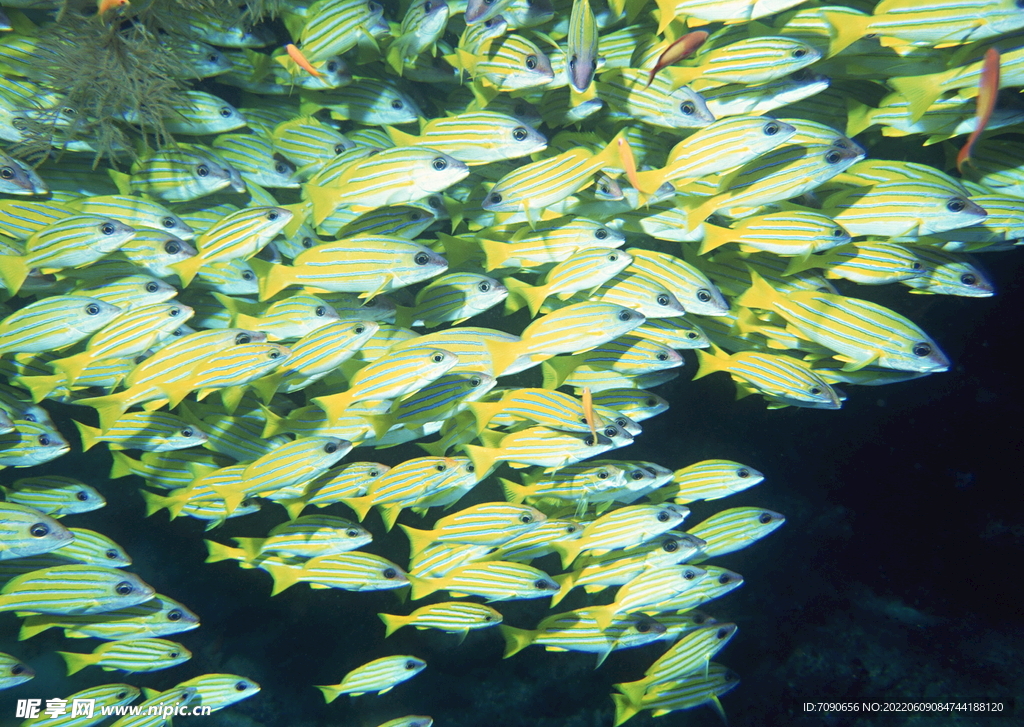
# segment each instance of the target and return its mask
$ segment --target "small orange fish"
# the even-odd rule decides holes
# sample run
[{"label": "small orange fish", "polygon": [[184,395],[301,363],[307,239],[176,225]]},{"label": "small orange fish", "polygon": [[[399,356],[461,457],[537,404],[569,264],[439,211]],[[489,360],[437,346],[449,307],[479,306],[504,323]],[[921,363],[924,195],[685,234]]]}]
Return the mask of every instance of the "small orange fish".
[{"label": "small orange fish", "polygon": [[128,5],[131,3],[127,0],[98,0],[97,11],[98,15],[102,16],[111,9]]},{"label": "small orange fish", "polygon": [[709,34],[705,31],[692,31],[673,42],[661,55],[649,75],[645,88],[649,87],[657,73],[664,68],[691,55],[705,42]]},{"label": "small orange fish", "polygon": [[289,43],[284,47],[289,56],[301,67],[313,76],[321,78],[322,74],[312,66],[299,49],[293,44]]},{"label": "small orange fish", "polygon": [[957,170],[962,171],[963,164],[970,163],[973,146],[986,127],[995,108],[1000,82],[1000,52],[994,48],[989,48],[985,54],[979,82],[979,91],[976,102],[976,114],[977,122],[976,127],[969,136],[968,140],[959,152],[956,161]]},{"label": "small orange fish", "polygon": [[617,138],[620,157],[623,164],[626,175],[630,183],[635,189],[639,190],[639,182],[634,155],[630,146],[625,137],[621,136]]}]

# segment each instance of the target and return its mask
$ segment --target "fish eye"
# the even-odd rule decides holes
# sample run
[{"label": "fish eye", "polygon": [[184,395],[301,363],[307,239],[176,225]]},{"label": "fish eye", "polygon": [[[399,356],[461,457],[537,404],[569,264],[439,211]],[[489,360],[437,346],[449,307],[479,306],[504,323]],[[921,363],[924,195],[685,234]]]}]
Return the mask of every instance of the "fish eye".
[{"label": "fish eye", "polygon": [[239,681],[234,686],[235,690],[240,692],[244,691],[249,688],[247,682]]},{"label": "fish eye", "polygon": [[89,494],[84,491],[77,491],[75,496],[78,501],[84,502],[89,499]]},{"label": "fish eye", "polygon": [[523,513],[519,518],[520,522],[524,524],[529,524],[533,522],[533,516],[528,513]]},{"label": "fish eye", "polygon": [[669,513],[663,510],[657,514],[657,520],[663,523],[669,521],[671,517]]},{"label": "fish eye", "polygon": [[432,208],[440,211],[443,207],[443,200],[439,196],[435,195],[428,198],[428,205]]},{"label": "fish eye", "polygon": [[277,162],[274,167],[275,171],[280,174],[284,174],[288,173],[289,169],[287,165],[282,162]]},{"label": "fish eye", "polygon": [[566,526],[565,532],[569,534],[574,534],[578,529],[577,525],[573,524],[569,524],[571,525]]},{"label": "fish eye", "polygon": [[338,63],[332,60],[327,63],[325,69],[330,73],[335,73],[338,69]]},{"label": "fish eye", "polygon": [[13,179],[15,177],[15,173],[13,169],[9,166],[5,166],[0,169],[0,178],[7,180]]},{"label": "fish eye", "polygon": [[273,350],[268,353],[268,357],[272,360],[275,360],[281,356],[281,352],[277,350]]},{"label": "fish eye", "polygon": [[664,294],[657,296],[656,300],[657,304],[661,306],[665,306],[669,305],[669,297]]},{"label": "fish eye", "polygon": [[276,210],[272,210],[267,212],[265,216],[267,220],[272,222],[277,220],[279,218],[279,214]]},{"label": "fish eye", "polygon": [[499,194],[494,193],[488,196],[488,202],[492,204],[496,204],[501,203],[503,197]]},{"label": "fish eye", "polygon": [[354,329],[355,334],[360,334],[364,333],[366,329],[365,326],[361,325],[357,325]]},{"label": "fish eye", "polygon": [[770,122],[764,126],[763,129],[764,134],[768,136],[774,136],[779,132],[780,128],[778,124],[774,122]]},{"label": "fish eye", "polygon": [[190,427],[186,427],[181,430],[180,435],[186,438],[190,438],[194,436],[194,430]]},{"label": "fish eye", "polygon": [[686,338],[692,340],[696,339],[698,338],[698,334],[696,332],[692,331],[688,331],[686,334]]},{"label": "fish eye", "polygon": [[536,589],[541,590],[549,590],[549,585],[547,581],[543,579],[537,579],[533,584]]},{"label": "fish eye", "polygon": [[372,469],[367,472],[367,476],[372,477],[376,477],[380,475],[380,471],[376,469]]},{"label": "fish eye", "polygon": [[354,538],[359,536],[359,531],[353,528],[351,528],[345,531],[346,536]]},{"label": "fish eye", "polygon": [[435,468],[437,472],[441,473],[445,472],[447,468],[446,465],[442,464],[436,464]]},{"label": "fish eye", "polygon": [[626,310],[621,310],[617,316],[620,321],[627,322],[633,319],[633,315],[630,311]]},{"label": "fish eye", "polygon": [[156,293],[159,289],[159,285],[155,282],[151,281],[145,285],[146,292],[151,293]]},{"label": "fish eye", "polygon": [[841,228],[838,227],[833,229],[833,237],[839,238],[845,236],[845,231]]},{"label": "fish eye", "polygon": [[323,450],[327,454],[331,454],[335,453],[338,449],[338,445],[334,442],[330,442],[324,445]]},{"label": "fish eye", "polygon": [[690,569],[687,569],[683,571],[682,575],[685,580],[694,580],[696,577],[696,572]]},{"label": "fish eye", "polygon": [[680,104],[679,109],[682,114],[686,116],[692,116],[696,111],[696,105],[691,101],[685,101]]},{"label": "fish eye", "polygon": [[594,446],[595,442],[596,442],[595,438],[591,435],[587,435],[583,440],[585,445],[589,447],[590,446]]},{"label": "fish eye", "polygon": [[726,585],[732,582],[733,578],[727,574],[723,574],[719,576],[718,581],[721,585]]},{"label": "fish eye", "polygon": [[397,577],[397,570],[389,567],[382,571],[382,576],[386,579],[393,579]]},{"label": "fish eye", "polygon": [[577,60],[577,56],[573,55],[571,59],[569,60],[568,65],[570,70],[574,70],[576,65]]},{"label": "fish eye", "polygon": [[650,631],[651,625],[645,621],[641,621],[636,624],[636,628],[637,632],[642,634]]},{"label": "fish eye", "polygon": [[535,70],[538,64],[537,57],[533,55],[526,56],[525,64],[529,70]]},{"label": "fish eye", "polygon": [[609,437],[613,437],[617,435],[618,431],[616,427],[605,427],[604,432],[605,436]]},{"label": "fish eye", "polygon": [[662,544],[662,548],[665,552],[669,552],[669,553],[677,551],[679,547],[678,541],[674,539],[668,539]]},{"label": "fish eye", "polygon": [[922,270],[922,265],[918,262],[916,261],[911,264],[911,269],[917,271]]},{"label": "fish eye", "polygon": [[396,110],[400,110],[404,108],[404,102],[399,99],[395,99],[391,101],[391,107]]},{"label": "fish eye", "polygon": [[705,289],[701,289],[697,291],[696,296],[699,301],[704,303],[711,302],[712,298],[711,292]]},{"label": "fish eye", "polygon": [[176,307],[172,307],[174,308],[169,309],[168,314],[171,317],[177,317],[181,314],[181,309]]},{"label": "fish eye", "polygon": [[[977,279],[975,275],[967,273],[960,276],[960,281],[963,285],[972,286],[977,283]],[[1024,3],[1024,0],[1020,1]]]},{"label": "fish eye", "polygon": [[304,248],[308,249],[314,246],[313,238],[306,236],[308,237],[303,237],[300,244]]},{"label": "fish eye", "polygon": [[12,119],[12,126],[16,129],[20,131],[25,130],[27,126],[25,120],[20,117],[16,117]]},{"label": "fish eye", "polygon": [[117,551],[113,549],[109,549],[104,552],[105,557],[111,560],[117,559],[118,555]]},{"label": "fish eye", "polygon": [[798,48],[793,51],[791,55],[795,58],[799,59],[807,55],[808,51],[806,48]]},{"label": "fish eye", "polygon": [[167,613],[167,620],[174,622],[181,620],[183,617],[183,612],[177,609],[173,609]]},{"label": "fish eye", "polygon": [[220,107],[219,113],[222,118],[230,118],[233,114],[233,110],[229,107]]},{"label": "fish eye", "polygon": [[957,213],[963,211],[967,205],[966,201],[960,198],[954,198],[947,201],[946,207],[950,212]]},{"label": "fish eye", "polygon": [[243,271],[241,276],[244,281],[251,281],[255,279],[254,272],[246,270],[247,271]]},{"label": "fish eye", "polygon": [[116,696],[117,699],[123,699],[127,697],[127,692],[122,691],[117,693]]},{"label": "fish eye", "polygon": [[110,223],[104,223],[100,228],[101,233],[108,236],[114,234],[116,228],[114,224]]},{"label": "fish eye", "polygon": [[438,171],[442,171],[448,167],[448,162],[443,158],[437,158],[432,161],[431,167]]},{"label": "fish eye", "polygon": [[325,306],[317,306],[314,312],[317,317],[323,317],[327,315],[327,310]]},{"label": "fish eye", "polygon": [[767,524],[771,522],[773,518],[769,513],[763,513],[759,516],[758,521],[762,524]]},{"label": "fish eye", "polygon": [[746,468],[741,468],[736,471],[736,476],[741,479],[744,479],[750,476],[751,474],[750,470]]},{"label": "fish eye", "polygon": [[603,240],[608,238],[609,234],[607,230],[603,228],[599,228],[594,232],[596,239]]},{"label": "fish eye", "polygon": [[38,442],[40,446],[49,446],[51,443],[51,438],[47,435],[40,435],[38,438]]},{"label": "fish eye", "polygon": [[600,470],[596,473],[598,478],[598,479],[605,480],[603,479],[608,479],[610,475],[607,471],[602,469],[603,470]]},{"label": "fish eye", "polygon": [[809,393],[812,395],[816,396],[821,394],[823,390],[819,387],[815,386],[809,389]]},{"label": "fish eye", "polygon": [[174,255],[180,252],[181,248],[180,244],[177,242],[172,240],[165,242],[164,249],[167,254]]},{"label": "fish eye", "polygon": [[236,345],[247,344],[251,342],[251,338],[247,333],[241,333],[236,336],[235,341]]},{"label": "fish eye", "polygon": [[220,60],[220,55],[216,53],[209,53],[206,60],[210,63],[218,63]]},{"label": "fish eye", "polygon": [[524,141],[528,137],[528,133],[526,129],[522,127],[516,127],[512,133],[513,138],[517,141]]},{"label": "fish eye", "polygon": [[723,639],[728,637],[730,632],[731,631],[727,628],[722,627],[716,633],[716,637],[719,639]]},{"label": "fish eye", "polygon": [[100,307],[95,304],[90,304],[86,306],[85,311],[87,315],[94,316],[100,314]]},{"label": "fish eye", "polygon": [[660,353],[656,354],[656,359],[660,361],[667,361],[669,358],[668,354],[664,352],[658,352]]},{"label": "fish eye", "polygon": [[486,292],[490,291],[491,287],[489,282],[484,281],[478,284],[478,288],[480,292]]},{"label": "fish eye", "polygon": [[30,535],[37,538],[44,537],[50,533],[50,529],[49,526],[43,523],[36,523],[29,530]]},{"label": "fish eye", "polygon": [[333,146],[334,153],[335,155],[339,155],[345,151],[345,146],[342,144],[337,144]]},{"label": "fish eye", "polygon": [[418,265],[422,266],[427,264],[430,260],[430,256],[424,252],[419,252],[414,258],[414,262]]},{"label": "fish eye", "polygon": [[630,477],[632,480],[637,481],[644,479],[645,475],[641,469],[635,469],[630,472]]},{"label": "fish eye", "polygon": [[122,581],[116,585],[114,589],[117,594],[124,596],[130,595],[135,589],[131,583],[127,581]]},{"label": "fish eye", "polygon": [[24,666],[20,664],[15,664],[10,670],[10,675],[16,676],[22,674],[25,670]]},{"label": "fish eye", "polygon": [[431,360],[435,363],[440,363],[444,361],[445,357],[443,353],[437,352],[431,356]]},{"label": "fish eye", "polygon": [[467,472],[471,473],[475,472],[475,467],[474,465],[470,463],[471,464],[466,464],[465,468]]},{"label": "fish eye", "polygon": [[626,419],[620,417],[615,420],[615,424],[619,427],[623,429],[627,426],[627,422],[628,423]]},{"label": "fish eye", "polygon": [[210,173],[209,167],[204,164],[199,164],[196,168],[196,175],[200,177],[207,177]]},{"label": "fish eye", "polygon": [[922,357],[929,356],[932,352],[932,347],[926,343],[918,343],[913,347],[912,351],[915,356]]},{"label": "fish eye", "polygon": [[173,659],[178,658],[179,654],[179,652],[175,651],[173,651],[168,654],[169,658]]},{"label": "fish eye", "polygon": [[838,151],[834,150],[830,150],[824,157],[825,161],[829,164],[836,164],[841,160],[842,156]]}]

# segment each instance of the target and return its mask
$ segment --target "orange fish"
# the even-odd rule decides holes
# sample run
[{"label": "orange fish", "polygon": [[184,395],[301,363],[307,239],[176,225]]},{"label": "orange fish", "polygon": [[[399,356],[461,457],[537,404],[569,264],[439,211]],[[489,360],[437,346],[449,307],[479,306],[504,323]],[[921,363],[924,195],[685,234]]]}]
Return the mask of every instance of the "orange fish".
[{"label": "orange fish", "polygon": [[299,49],[293,44],[290,43],[285,46],[286,53],[302,68],[315,77],[320,77],[323,75],[312,66]]},{"label": "orange fish", "polygon": [[963,165],[970,162],[973,146],[986,127],[995,108],[1000,82],[1000,52],[994,48],[989,48],[985,54],[979,82],[979,90],[976,102],[976,114],[977,122],[976,127],[969,136],[968,140],[959,152],[956,161],[957,169],[962,172]]},{"label": "orange fish", "polygon": [[130,5],[129,0],[98,0],[98,8],[97,12],[99,16],[103,16],[108,11],[114,8]]},{"label": "orange fish", "polygon": [[628,180],[633,187],[639,191],[639,181],[637,173],[635,158],[628,142],[624,136],[619,136],[617,141],[620,157],[622,163]]},{"label": "orange fish", "polygon": [[685,59],[698,49],[705,41],[709,34],[705,31],[692,31],[673,42],[661,55],[649,75],[645,88],[650,86],[657,73],[664,68],[678,61]]},{"label": "orange fish", "polygon": [[595,413],[593,407],[592,394],[589,387],[584,387],[582,394],[582,404],[585,418],[595,442],[597,441],[596,422]]}]

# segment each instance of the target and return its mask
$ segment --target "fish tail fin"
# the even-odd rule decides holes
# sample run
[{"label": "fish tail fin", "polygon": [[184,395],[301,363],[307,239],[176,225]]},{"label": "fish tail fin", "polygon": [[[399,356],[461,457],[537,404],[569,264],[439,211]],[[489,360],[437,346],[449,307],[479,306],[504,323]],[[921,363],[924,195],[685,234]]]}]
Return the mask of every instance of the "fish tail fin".
[{"label": "fish tail fin", "polygon": [[139,489],[146,506],[146,518],[163,509],[168,508],[173,504],[171,498],[159,494],[145,489]]},{"label": "fish tail fin", "polygon": [[491,356],[492,370],[492,375],[496,377],[502,375],[516,360],[521,354],[521,341],[500,341],[486,340],[486,346]]},{"label": "fish tail fin", "polygon": [[341,417],[341,416],[353,402],[353,394],[351,389],[347,391],[338,393],[312,399],[312,402],[324,410],[329,419],[335,420]]},{"label": "fish tail fin", "polygon": [[555,542],[551,544],[553,549],[560,554],[563,569],[567,569],[578,556],[582,549],[582,541],[578,540],[569,541]]},{"label": "fish tail fin", "polygon": [[134,474],[131,465],[133,460],[122,452],[116,451],[111,451],[113,462],[108,478],[111,479],[118,479]]},{"label": "fish tail fin", "polygon": [[228,560],[238,560],[243,561],[247,559],[245,554],[242,549],[228,546],[212,540],[205,540],[208,550],[208,556],[204,562],[207,563],[213,563]]},{"label": "fish tail fin", "polygon": [[759,308],[771,311],[780,298],[779,293],[755,271],[751,270],[752,286],[735,299],[735,303],[739,306],[750,308]]},{"label": "fish tail fin", "polygon": [[378,617],[382,620],[386,628],[385,638],[386,638],[409,623],[410,617],[406,616],[383,613],[377,613]]},{"label": "fish tail fin", "polygon": [[406,534],[409,540],[410,550],[410,558],[414,558],[417,555],[425,548],[433,542],[434,538],[432,531],[413,528],[403,524],[398,525]]},{"label": "fish tail fin", "polygon": [[419,137],[402,131],[391,126],[385,126],[384,129],[396,146],[413,146],[419,141]]},{"label": "fish tail fin", "polygon": [[617,727],[636,715],[640,710],[639,706],[631,701],[625,695],[619,694],[611,694],[612,698],[615,704],[615,719],[613,727]]},{"label": "fish tail fin", "polygon": [[520,629],[502,624],[499,627],[506,642],[506,647],[502,658],[508,658],[530,645],[535,639],[536,633],[528,630]]},{"label": "fish tail fin", "polygon": [[507,243],[499,241],[480,238],[479,241],[480,248],[482,249],[486,259],[485,269],[488,271],[505,266],[507,262],[513,254],[513,247]]},{"label": "fish tail fin", "polygon": [[643,679],[636,681],[627,683],[623,683],[612,685],[632,704],[640,704],[645,691],[649,684],[649,680]]},{"label": "fish tail fin", "polygon": [[247,385],[255,391],[256,391],[264,405],[269,405],[282,381],[285,377],[287,372],[279,370],[266,374]]},{"label": "fish tail fin", "polygon": [[697,354],[699,367],[697,372],[694,376],[694,380],[698,379],[713,373],[721,371],[727,371],[728,365],[730,358],[729,354],[722,350],[712,344],[710,353],[703,349],[695,349]]},{"label": "fish tail fin", "polygon": [[12,294],[16,294],[22,286],[30,271],[29,266],[26,260],[23,256],[11,255],[0,255],[0,279],[2,279],[7,290]]},{"label": "fish tail fin", "polygon": [[333,213],[338,205],[338,194],[337,190],[329,187],[308,183],[304,186],[309,200],[312,206],[312,210],[314,225],[318,227]]},{"label": "fish tail fin", "polygon": [[732,240],[732,229],[709,224],[704,224],[704,234],[698,254],[703,255],[728,243]]},{"label": "fish tail fin", "polygon": [[382,506],[377,509],[385,527],[386,532],[390,532],[393,528],[399,516],[403,509],[402,505],[392,505],[388,506]]},{"label": "fish tail fin", "polygon": [[565,381],[579,365],[579,360],[574,356],[556,356],[541,363],[542,375],[543,378],[542,383],[543,388],[554,390],[561,386]]},{"label": "fish tail fin", "polygon": [[97,662],[100,656],[89,653],[83,653],[58,651],[57,653],[63,658],[66,664],[67,676],[70,676]]},{"label": "fish tail fin", "polygon": [[32,376],[18,377],[17,382],[28,390],[32,397],[33,402],[38,403],[44,400],[53,390],[67,382],[61,374],[49,376]]},{"label": "fish tail fin", "polygon": [[363,521],[373,505],[374,496],[371,494],[359,497],[345,498],[341,501],[351,509],[356,515],[359,522]]},{"label": "fish tail fin", "polygon": [[335,700],[339,695],[343,693],[337,686],[324,686],[318,685],[315,687],[323,693],[326,703],[329,704]]},{"label": "fish tail fin", "polygon": [[[502,282],[510,293],[506,301],[506,311],[510,307],[509,302],[513,296],[524,301],[530,310],[531,316],[536,317],[540,308],[549,294],[550,286],[546,285],[534,286],[521,281],[513,277],[506,277]],[[519,305],[514,308],[518,310]]]},{"label": "fish tail fin", "polygon": [[588,611],[594,618],[597,623],[598,627],[601,631],[606,631],[611,625],[615,615],[614,604],[604,606],[600,606],[589,609]]},{"label": "fish tail fin", "polygon": [[98,443],[103,433],[100,429],[86,425],[76,420],[72,420],[79,432],[82,444],[83,451],[86,451]]},{"label": "fish tail fin", "polygon": [[659,12],[659,20],[657,34],[661,36],[676,17],[675,9],[677,0],[657,0],[657,5]]},{"label": "fish tail fin", "polygon": [[286,511],[290,520],[294,520],[300,516],[307,504],[307,499],[304,497],[303,497],[280,500],[275,501],[286,509]]},{"label": "fish tail fin", "polygon": [[18,636],[19,641],[26,640],[54,626],[55,625],[41,616],[29,615],[23,621]]},{"label": "fish tail fin", "polygon": [[847,99],[847,119],[846,136],[853,137],[875,124],[873,120],[875,108],[859,102],[851,97]]},{"label": "fish tail fin", "polygon": [[475,419],[478,433],[484,430],[492,418],[496,415],[501,412],[504,406],[501,402],[472,402],[467,405],[467,409],[471,412]]},{"label": "fish tail fin", "polygon": [[942,95],[941,82],[945,76],[944,72],[926,75],[895,77],[888,79],[888,83],[908,101],[911,123],[916,123],[930,106]]},{"label": "fish tail fin", "polygon": [[271,596],[275,596],[290,587],[298,583],[301,569],[289,566],[282,563],[276,563],[269,560],[264,560],[259,567],[265,570],[272,576],[273,584]]},{"label": "fish tail fin", "polygon": [[833,32],[826,58],[834,56],[865,35],[868,31],[868,27],[872,17],[867,15],[861,16],[855,15],[845,12],[839,12],[824,10],[823,13]]},{"label": "fish tail fin", "polygon": [[687,212],[687,232],[691,232],[704,223],[706,219],[717,210],[717,197],[711,197],[701,201],[695,206],[692,207],[686,206]]},{"label": "fish tail fin", "polygon": [[441,579],[421,577],[409,574],[408,579],[411,587],[409,596],[410,600],[417,600],[429,595],[439,589]]},{"label": "fish tail fin", "polygon": [[473,463],[477,472],[489,472],[495,465],[497,458],[500,453],[500,449],[496,448],[486,447],[464,444],[463,449],[465,453]]},{"label": "fish tail fin", "polygon": [[522,504],[529,494],[529,487],[503,478],[498,478],[507,501],[513,504]]},{"label": "fish tail fin", "polygon": [[240,538],[233,538],[242,554],[242,559],[251,561],[256,559],[260,554],[262,547],[266,540],[265,538]]},{"label": "fish tail fin", "polygon": [[655,193],[668,179],[667,167],[662,169],[655,169],[638,172],[636,176],[637,188],[642,194],[651,195]]},{"label": "fish tail fin", "polygon": [[461,236],[454,236],[438,232],[438,238],[444,248],[450,267],[456,267],[468,261],[477,258],[480,252],[480,246],[474,241]]},{"label": "fish tail fin", "polygon": [[168,267],[174,271],[178,276],[183,288],[189,285],[195,277],[199,269],[205,264],[205,260],[197,255],[169,264]]},{"label": "fish tail fin", "polygon": [[94,408],[99,417],[100,430],[106,431],[112,427],[128,408],[127,399],[124,395],[127,391],[116,394],[88,399],[81,399],[78,403]]},{"label": "fish tail fin", "polygon": [[108,173],[112,181],[115,185],[121,195],[131,195],[132,191],[130,185],[131,179],[131,175],[126,173],[117,171],[113,169],[107,169]]},{"label": "fish tail fin", "polygon": [[[379,440],[391,430],[397,422],[397,417],[393,412],[379,415],[362,415],[361,417],[370,424],[373,429],[375,438]],[[402,325],[396,322],[396,325]]]},{"label": "fish tail fin", "polygon": [[575,586],[576,579],[577,575],[575,571],[552,577],[553,579],[559,585],[559,589],[551,598],[550,608],[554,608],[562,599],[564,599]]},{"label": "fish tail fin", "polygon": [[811,269],[822,267],[822,261],[820,257],[805,255],[791,258],[789,263],[783,275],[789,276]]},{"label": "fish tail fin", "polygon": [[259,285],[259,301],[263,302],[271,298],[292,283],[292,267],[273,263],[255,258],[251,258],[249,263],[257,277]]},{"label": "fish tail fin", "polygon": [[264,439],[268,439],[279,434],[287,432],[288,428],[287,418],[280,416],[264,405],[260,405],[260,409],[265,417],[265,422],[261,437]]}]

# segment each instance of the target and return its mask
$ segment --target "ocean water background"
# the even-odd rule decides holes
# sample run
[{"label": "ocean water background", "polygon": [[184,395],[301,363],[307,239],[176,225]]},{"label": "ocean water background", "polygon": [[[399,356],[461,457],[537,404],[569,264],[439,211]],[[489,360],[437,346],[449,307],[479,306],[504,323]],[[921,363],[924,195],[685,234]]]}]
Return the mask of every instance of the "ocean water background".
[{"label": "ocean water background", "polygon": [[[785,527],[749,549],[715,560],[745,576],[745,586],[702,609],[719,620],[738,623],[740,632],[716,659],[738,672],[743,682],[722,700],[732,727],[764,725],[1020,725],[1024,719],[1024,629],[1019,582],[1024,546],[1024,500],[1019,494],[1022,443],[1020,314],[1024,307],[1024,259],[1013,251],[982,256],[999,292],[989,300],[911,295],[901,285],[855,291],[911,317],[935,338],[955,362],[950,372],[885,387],[846,387],[849,398],[839,412],[798,409],[767,411],[756,396],[734,402],[733,385],[722,374],[691,383],[695,362],[689,352],[683,376],[657,390],[673,403],[670,411],[644,423],[644,433],[621,457],[652,460],[674,469],[710,457],[735,459],[764,471],[766,482],[727,500],[694,504],[689,524],[725,507],[757,504],[787,516]],[[212,727],[370,727],[403,714],[430,714],[438,726],[595,727],[612,724],[611,684],[638,678],[665,647],[653,646],[615,653],[595,672],[593,655],[548,652],[534,646],[502,661],[503,641],[496,629],[471,633],[461,645],[456,636],[405,628],[386,640],[376,613],[411,611],[394,592],[351,593],[296,586],[271,599],[269,575],[228,562],[206,565],[203,524],[185,517],[168,523],[166,511],[146,520],[135,477],[108,481],[110,454],[101,447],[87,453],[75,452],[30,472],[75,475],[99,489],[109,501],[105,509],[66,518],[64,523],[98,530],[117,540],[134,558],[133,571],[201,616],[201,628],[174,637],[194,652],[193,661],[165,671],[121,677],[92,668],[68,678],[56,649],[89,651],[99,642],[63,639],[55,629],[24,642],[15,641],[19,619],[0,613],[0,651],[16,653],[38,671],[36,679],[0,694],[0,726],[13,725],[15,699],[56,697],[115,680],[163,689],[196,674],[215,671],[243,674],[263,685],[260,695],[210,717],[175,721]],[[427,670],[384,696],[342,697],[327,706],[313,684],[335,683],[354,666],[382,655],[410,653],[428,661]],[[939,702],[1002,703],[1003,712],[805,714],[803,702]],[[258,536],[285,519],[282,508],[271,504],[255,515],[229,522],[211,537]],[[377,538],[368,550],[405,564],[408,546],[400,530],[385,535],[375,513],[366,522]],[[710,708],[656,718],[643,714],[628,724],[696,727],[721,724]],[[530,629],[547,613],[546,600],[497,604],[509,624]],[[348,457],[395,463],[420,452],[405,447],[379,451],[358,449]],[[75,436],[69,418],[86,410],[48,404],[62,433]],[[501,497],[493,477],[469,496],[481,500]],[[0,484],[28,474],[27,470],[0,471]],[[565,609],[584,606],[584,595],[575,591]],[[557,561],[551,556],[537,565],[557,573]],[[350,517],[343,505],[327,511]]]}]

